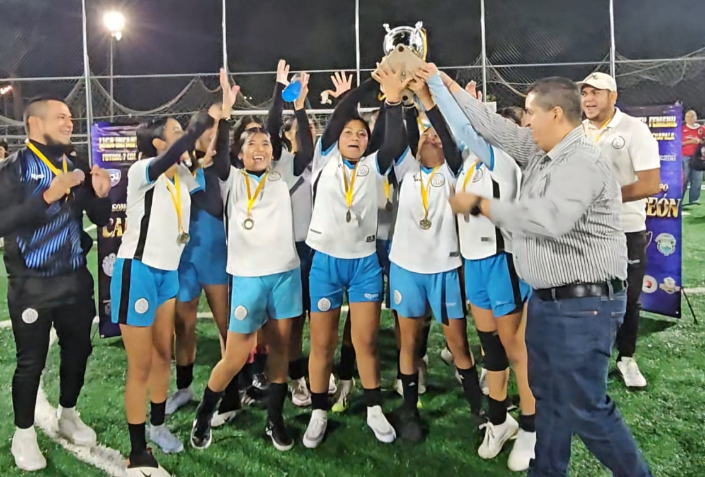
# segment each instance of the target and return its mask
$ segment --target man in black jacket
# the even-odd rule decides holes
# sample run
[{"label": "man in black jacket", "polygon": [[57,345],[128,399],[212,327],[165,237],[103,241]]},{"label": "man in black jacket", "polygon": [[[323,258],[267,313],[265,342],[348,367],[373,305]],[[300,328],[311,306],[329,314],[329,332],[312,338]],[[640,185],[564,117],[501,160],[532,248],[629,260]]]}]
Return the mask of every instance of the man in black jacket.
[{"label": "man in black jacket", "polygon": [[107,225],[112,205],[107,197],[111,186],[109,173],[95,166],[91,168],[66,156],[65,151],[70,142],[73,126],[71,114],[63,100],[51,97],[41,97],[30,102],[25,111],[24,118],[28,137],[27,146],[0,163],[0,236],[5,238],[4,260],[8,274],[8,305],[17,351],[17,367],[13,378],[12,393],[16,430],[12,443],[12,453],[19,468],[29,471],[45,468],[46,462],[38,446],[34,429],[34,413],[38,388],[46,359],[52,326],[56,329],[59,339],[61,363],[58,420],[60,434],[74,444],[88,446],[96,444],[96,433],[81,421],[75,406],[83,384],[87,360],[92,350],[90,333],[95,311],[93,279],[86,265],[86,244],[82,224],[84,210],[92,222],[99,226]]}]

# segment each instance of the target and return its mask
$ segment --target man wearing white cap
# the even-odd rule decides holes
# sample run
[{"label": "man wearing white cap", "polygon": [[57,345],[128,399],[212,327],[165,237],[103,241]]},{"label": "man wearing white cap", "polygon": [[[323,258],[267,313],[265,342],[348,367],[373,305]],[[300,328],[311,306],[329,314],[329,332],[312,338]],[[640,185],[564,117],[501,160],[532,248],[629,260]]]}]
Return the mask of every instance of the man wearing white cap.
[{"label": "man wearing white cap", "polygon": [[640,309],[639,297],[641,292],[645,271],[647,238],[646,233],[646,199],[660,191],[660,158],[658,144],[645,123],[620,111],[615,107],[618,95],[616,82],[611,76],[598,72],[590,75],[581,82],[582,109],[587,119],[582,122],[586,134],[610,160],[622,192],[622,224],[626,235],[628,252],[628,279],[627,306],[625,316],[616,338],[616,345],[618,350],[617,365],[626,385],[631,388],[644,388],[647,384],[634,359],[637,338]]}]

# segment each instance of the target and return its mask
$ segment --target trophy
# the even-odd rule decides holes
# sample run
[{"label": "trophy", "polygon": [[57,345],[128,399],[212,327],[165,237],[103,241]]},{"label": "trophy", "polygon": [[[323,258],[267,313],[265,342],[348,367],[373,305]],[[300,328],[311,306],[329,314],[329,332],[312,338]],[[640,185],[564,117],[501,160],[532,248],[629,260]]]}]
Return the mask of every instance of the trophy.
[{"label": "trophy", "polygon": [[[426,33],[421,22],[417,22],[414,27],[406,26],[401,26],[391,29],[387,23],[383,25],[387,32],[384,39],[383,46],[385,56],[380,64],[388,65],[395,73],[400,73],[402,82],[412,75],[417,69],[424,66],[427,52],[427,48]],[[407,105],[413,102],[413,93],[409,90],[405,90],[402,94],[402,101]]]}]

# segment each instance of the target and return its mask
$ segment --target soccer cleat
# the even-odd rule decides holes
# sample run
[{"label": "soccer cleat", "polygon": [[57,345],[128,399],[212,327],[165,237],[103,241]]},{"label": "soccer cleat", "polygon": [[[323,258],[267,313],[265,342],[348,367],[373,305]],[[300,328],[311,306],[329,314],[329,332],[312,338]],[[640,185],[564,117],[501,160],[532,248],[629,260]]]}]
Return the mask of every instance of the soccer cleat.
[{"label": "soccer cleat", "polygon": [[[486,381],[487,375],[487,370],[483,367],[480,374],[479,380],[479,384],[483,394],[486,396],[489,396],[489,388]],[[457,370],[456,373],[457,375]]]},{"label": "soccer cleat", "polygon": [[80,414],[74,408],[68,409],[60,407],[57,411],[59,434],[70,442],[78,446],[91,447],[96,445],[97,441],[97,437],[95,431],[84,423],[80,418]]},{"label": "soccer cleat", "polygon": [[336,383],[335,377],[332,373],[330,376],[328,392],[329,395],[335,395],[338,389]]},{"label": "soccer cleat", "polygon": [[509,456],[508,463],[508,468],[511,470],[516,472],[528,470],[531,461],[535,456],[534,449],[536,442],[536,432],[527,432],[522,429],[519,429],[513,448]]},{"label": "soccer cleat", "polygon": [[519,428],[518,423],[511,415],[507,414],[505,422],[499,425],[494,425],[489,421],[479,427],[485,430],[485,435],[483,441],[478,450],[478,455],[483,459],[492,459],[500,453],[505,443],[516,436]]},{"label": "soccer cleat", "polygon": [[194,400],[195,396],[194,392],[191,387],[189,387],[184,389],[180,389],[176,391],[167,399],[165,411],[166,415],[170,415],[174,414],[177,410],[186,405],[193,400]]},{"label": "soccer cleat", "polygon": [[426,381],[428,366],[428,357],[426,354],[421,361],[418,372],[418,394],[421,395],[425,394],[427,389],[426,386]]},{"label": "soccer cleat", "polygon": [[303,443],[306,448],[312,449],[317,447],[324,439],[327,427],[327,413],[323,410],[313,410],[309,424],[303,437]]},{"label": "soccer cleat", "polygon": [[150,449],[146,449],[142,454],[136,456],[130,455],[130,457],[126,471],[126,477],[171,477],[171,474],[159,465],[153,456]]},{"label": "soccer cleat", "polygon": [[354,380],[340,380],[338,384],[338,390],[336,394],[336,400],[334,404],[331,409],[333,413],[340,413],[344,412],[348,409],[350,405],[349,401],[349,397],[352,392],[354,385]]},{"label": "soccer cleat", "polygon": [[268,421],[265,431],[266,434],[270,437],[275,448],[280,451],[287,451],[293,448],[294,442],[292,438],[291,438],[282,418],[277,422]]},{"label": "soccer cleat", "polygon": [[633,357],[624,357],[616,364],[619,370],[625,383],[628,388],[637,389],[643,388],[647,386],[647,381],[641,373],[637,364]]},{"label": "soccer cleat", "polygon": [[419,442],[424,439],[420,416],[418,410],[411,411],[402,406],[395,417],[395,422],[397,422],[399,431],[399,436],[404,440],[411,442]]},{"label": "soccer cleat", "polygon": [[258,373],[253,376],[252,385],[255,388],[261,391],[265,391],[269,388],[269,383],[264,373]]},{"label": "soccer cleat", "polygon": [[440,355],[441,359],[449,366],[453,366],[454,364],[454,358],[452,354],[449,349],[449,348],[445,347],[441,352]]},{"label": "soccer cleat", "polygon": [[215,428],[223,426],[234,420],[239,413],[241,411],[239,410],[230,411],[221,413],[217,411],[214,414],[211,419],[211,427]]},{"label": "soccer cleat", "polygon": [[373,431],[378,441],[385,443],[392,443],[396,438],[396,433],[394,429],[391,425],[382,411],[381,407],[379,405],[367,408],[367,424]]},{"label": "soccer cleat", "polygon": [[301,407],[307,407],[311,405],[312,401],[311,395],[304,377],[297,380],[291,382],[291,390],[292,402],[294,406]]},{"label": "soccer cleat", "polygon": [[26,429],[16,429],[12,439],[11,452],[14,457],[16,466],[20,469],[28,472],[44,469],[47,465],[46,460],[42,454],[37,442],[37,436],[34,427]]},{"label": "soccer cleat", "polygon": [[212,441],[212,434],[211,423],[212,415],[202,412],[200,405],[196,413],[196,417],[193,423],[190,440],[191,444],[194,449],[203,450],[209,447]]},{"label": "soccer cleat", "polygon": [[149,437],[150,441],[159,446],[162,451],[167,454],[183,452],[184,448],[182,442],[163,424],[159,426],[149,425]]}]

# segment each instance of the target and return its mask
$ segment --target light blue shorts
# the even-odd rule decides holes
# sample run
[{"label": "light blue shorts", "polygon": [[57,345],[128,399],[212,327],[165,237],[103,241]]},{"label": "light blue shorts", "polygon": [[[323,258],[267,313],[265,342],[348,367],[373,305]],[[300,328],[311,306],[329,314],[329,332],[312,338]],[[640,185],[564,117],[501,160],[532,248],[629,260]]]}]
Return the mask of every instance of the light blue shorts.
[{"label": "light blue shorts", "polygon": [[289,271],[261,277],[232,277],[231,313],[229,321],[229,331],[234,333],[247,334],[252,333],[263,327],[268,319],[286,319],[298,317],[303,313],[301,272],[299,267]]},{"label": "light blue shorts", "polygon": [[368,302],[381,302],[383,295],[383,285],[382,270],[376,253],[360,259],[344,259],[336,258],[320,252],[315,252],[312,265],[309,282],[312,312],[323,312],[338,308],[342,305],[344,291],[347,291],[349,303]]},{"label": "light blue shorts", "polygon": [[179,290],[177,296],[177,301],[182,302],[189,302],[200,296],[201,292],[203,286],[212,285],[228,285],[228,275],[226,271],[226,261],[218,262],[209,262],[185,260],[181,259],[178,270]]},{"label": "light blue shorts", "polygon": [[523,307],[531,292],[531,288],[517,276],[511,254],[501,253],[484,259],[476,260],[465,260],[465,282],[467,297],[471,304],[480,308],[492,311],[496,318],[508,315]]},{"label": "light blue shorts", "polygon": [[124,324],[139,327],[147,327],[153,324],[157,308],[170,299],[175,297],[179,290],[178,272],[161,270],[145,265],[140,260],[118,258],[115,263],[110,289],[111,301],[111,322],[118,324]]},{"label": "light blue shorts", "polygon": [[463,319],[466,314],[461,289],[458,270],[454,270],[435,274],[422,274],[409,271],[391,262],[390,281],[390,287],[392,299],[392,308],[401,316],[407,318],[419,318],[425,316],[428,304],[439,323],[445,323],[449,319]]}]

